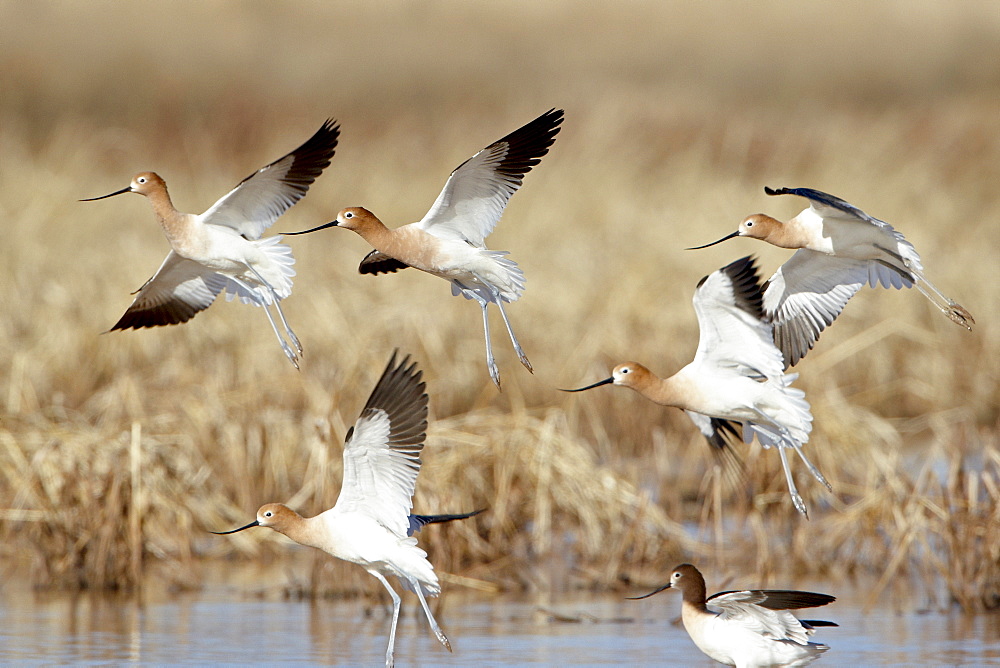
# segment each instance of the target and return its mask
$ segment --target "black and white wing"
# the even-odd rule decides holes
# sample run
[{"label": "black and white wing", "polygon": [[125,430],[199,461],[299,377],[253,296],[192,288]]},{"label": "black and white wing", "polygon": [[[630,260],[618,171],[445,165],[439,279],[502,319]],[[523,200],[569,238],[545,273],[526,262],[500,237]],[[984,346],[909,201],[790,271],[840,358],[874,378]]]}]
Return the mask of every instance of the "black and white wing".
[{"label": "black and white wing", "polygon": [[564,114],[562,110],[553,109],[478,152],[453,171],[441,192],[429,211],[417,224],[423,230],[440,238],[465,240],[477,247],[484,247],[485,239],[495,228],[510,197],[521,187],[524,176],[548,151],[560,129]]},{"label": "black and white wing", "polygon": [[692,365],[702,365],[711,369],[728,369],[748,377],[772,378],[782,376],[783,364],[781,353],[774,344],[771,325],[763,313],[763,297],[752,257],[744,257],[712,273],[700,281],[693,297],[693,303],[700,329],[699,343]]},{"label": "black and white wing", "polygon": [[428,397],[415,362],[411,364],[408,356],[397,365],[395,352],[353,428],[348,432],[344,452],[344,477],[342,489],[335,507],[339,512],[365,513],[400,537],[408,536],[410,528],[410,514],[415,483],[421,465],[420,452],[423,446],[427,424]]},{"label": "black and white wing", "polygon": [[135,298],[125,313],[109,331],[144,328],[184,323],[192,318],[199,312],[209,307],[228,282],[228,278],[215,272],[201,264],[184,258],[171,250],[158,270],[135,294]]},{"label": "black and white wing", "polygon": [[244,237],[251,240],[257,239],[288,209],[305,196],[310,186],[329,164],[337,146],[340,128],[332,119],[328,119],[313,136],[295,150],[248,176],[231,191],[219,200],[200,217],[204,223],[225,226],[235,229]]},{"label": "black and white wing", "polygon": [[805,626],[788,611],[825,605],[835,600],[835,597],[823,594],[786,590],[746,590],[716,593],[707,599],[706,604],[719,610],[721,620],[738,620],[741,626],[776,640],[786,640],[802,645],[807,644],[812,629]]},{"label": "black and white wing", "polygon": [[831,256],[806,249],[799,249],[778,269],[764,287],[763,309],[773,324],[775,345],[781,350],[786,368],[796,365],[813,347],[823,330],[839,316],[846,304],[860,289],[869,278],[869,261]]}]

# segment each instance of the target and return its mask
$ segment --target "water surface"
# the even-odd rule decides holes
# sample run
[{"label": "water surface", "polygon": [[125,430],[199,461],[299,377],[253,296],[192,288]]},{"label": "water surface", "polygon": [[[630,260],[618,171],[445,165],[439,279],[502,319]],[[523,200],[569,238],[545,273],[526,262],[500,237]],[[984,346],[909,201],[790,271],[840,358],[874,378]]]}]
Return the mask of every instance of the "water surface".
[{"label": "water surface", "polygon": [[[388,609],[362,599],[309,601],[259,597],[231,584],[206,586],[202,589],[139,602],[133,597],[33,593],[7,584],[0,610],[0,664],[93,665],[124,664],[299,664],[382,665],[388,630]],[[617,595],[571,595],[542,602],[521,596],[480,594],[451,588],[437,617],[452,641],[456,653],[450,654],[433,638],[411,594],[404,594],[404,608],[396,640],[396,666],[597,666],[618,665],[717,666],[695,648],[681,627],[671,623],[679,615],[680,596],[669,591],[644,601],[628,601]],[[860,593],[838,592],[838,602],[809,612],[808,617],[837,621],[840,628],[821,629],[817,638],[833,647],[816,666],[1000,666],[1000,619],[995,615],[966,616],[956,613],[862,613]]]}]

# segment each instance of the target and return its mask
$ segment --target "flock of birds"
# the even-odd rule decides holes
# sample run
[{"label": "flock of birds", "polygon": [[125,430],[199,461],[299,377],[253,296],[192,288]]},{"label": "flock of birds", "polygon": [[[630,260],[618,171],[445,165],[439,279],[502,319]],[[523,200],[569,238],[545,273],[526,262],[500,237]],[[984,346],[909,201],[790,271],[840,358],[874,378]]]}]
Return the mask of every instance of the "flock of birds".
[{"label": "flock of birds", "polygon": [[[746,218],[734,232],[700,249],[741,236],[797,251],[762,286],[752,257],[741,258],[701,279],[692,298],[701,334],[693,361],[666,379],[633,361],[616,366],[609,378],[571,392],[612,384],[631,388],[653,402],[683,409],[716,450],[727,451],[736,439],[778,449],[794,507],[807,518],[807,509],[795,485],[785,451],[792,448],[815,478],[832,491],[830,484],[802,451],[813,425],[809,405],[788,369],[800,361],[863,285],[917,289],[954,322],[971,330],[973,315],[926,280],[916,249],[893,227],[838,198],[813,189],[764,189],[768,195],[794,195],[806,198],[810,206],[785,223],[760,213]],[[280,302],[291,294],[294,261],[290,247],[262,234],[289,208],[301,199],[331,161],[339,139],[340,127],[329,119],[302,146],[252,174],[199,216],[175,210],[163,179],[153,172],[138,173],[127,187],[90,201],[133,192],[147,197],[172,249],[158,270],[136,293],[132,303],[112,331],[183,323],[210,306],[220,293],[263,308],[286,357],[298,368],[303,348],[281,309]],[[335,507],[308,519],[279,502],[261,506],[254,521],[225,535],[260,525],[362,567],[386,587],[394,604],[385,664],[391,667],[401,599],[386,579],[391,575],[416,594],[435,636],[450,651],[451,645],[425,600],[440,593],[439,579],[413,534],[426,524],[464,519],[482,512],[428,516],[412,514],[412,498],[427,426],[428,398],[417,364],[394,353],[345,442],[343,486]],[[295,235],[337,226],[354,231],[374,248],[360,263],[360,273],[377,275],[412,267],[450,281],[453,295],[476,301],[482,309],[488,374],[499,389],[500,377],[491,345],[487,306],[496,304],[518,358],[529,371],[533,369],[515,335],[504,307],[522,296],[526,278],[507,252],[487,249],[485,243],[524,177],[549,150],[561,128],[564,111],[553,109],[476,153],[453,171],[435,202],[421,221],[391,229],[364,207],[343,208],[333,221]],[[829,647],[808,640],[818,626],[836,626],[830,622],[797,619],[788,611],[825,605],[835,598],[824,594],[783,590],[742,590],[706,596],[705,579],[692,564],[676,566],[668,583],[646,597],[668,588],[681,589],[683,626],[700,649],[718,662],[738,666],[805,666]]]}]

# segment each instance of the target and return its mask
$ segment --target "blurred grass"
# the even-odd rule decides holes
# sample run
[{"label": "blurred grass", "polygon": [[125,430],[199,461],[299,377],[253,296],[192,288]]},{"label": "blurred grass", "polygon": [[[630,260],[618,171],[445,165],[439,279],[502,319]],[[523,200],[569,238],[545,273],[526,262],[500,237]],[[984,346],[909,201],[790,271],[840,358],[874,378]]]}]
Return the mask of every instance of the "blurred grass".
[{"label": "blurred grass", "polygon": [[[306,515],[330,506],[339,488],[340,446],[392,348],[412,353],[426,371],[433,420],[414,504],[420,513],[490,508],[473,522],[429,528],[422,540],[440,570],[501,586],[549,589],[655,580],[681,557],[778,580],[783,572],[898,578],[933,596],[973,609],[995,606],[1000,585],[997,287],[1000,199],[1000,19],[992,3],[875,2],[847,8],[772,0],[753,4],[579,3],[85,3],[0,3],[0,210],[7,236],[0,248],[0,499],[0,557],[10,573],[26,567],[39,586],[128,587],[155,561],[165,577],[188,586],[200,557],[260,556],[287,549],[280,538],[251,532],[225,540],[204,533],[241,524],[265,501],[290,501]],[[273,231],[298,230],[326,221],[344,205],[365,205],[394,226],[422,217],[452,169],[476,150],[553,106],[567,109],[566,128],[509,207],[489,246],[509,250],[528,275],[528,292],[507,310],[537,373],[527,375],[497,329],[494,342],[506,390],[498,395],[485,373],[478,308],[449,295],[442,281],[415,272],[371,279],[355,272],[368,247],[338,230],[293,241],[299,274],[285,309],[306,350],[302,373],[290,368],[258,309],[220,302],[185,326],[103,335],[168,250],[146,203],[137,197],[82,204],[75,200],[121,189],[137,170],[157,170],[181,210],[200,212],[247,174],[302,142],[329,115],[343,123],[342,141],[330,168]],[[794,516],[775,454],[743,447],[748,479],[737,490],[718,486],[706,445],[684,416],[617,389],[570,397],[555,390],[603,378],[615,362],[633,358],[666,375],[691,359],[698,338],[690,297],[699,278],[738,256],[755,252],[770,273],[789,253],[741,240],[695,254],[680,249],[719,238],[750,212],[793,215],[801,202],[764,197],[762,186],[810,186],[836,194],[897,226],[920,250],[930,279],[976,315],[972,334],[952,325],[918,294],[864,290],[798,369],[816,418],[808,452],[838,491],[834,499],[797,471],[813,520]],[[351,569],[318,554],[309,586],[314,591],[367,588]]]}]

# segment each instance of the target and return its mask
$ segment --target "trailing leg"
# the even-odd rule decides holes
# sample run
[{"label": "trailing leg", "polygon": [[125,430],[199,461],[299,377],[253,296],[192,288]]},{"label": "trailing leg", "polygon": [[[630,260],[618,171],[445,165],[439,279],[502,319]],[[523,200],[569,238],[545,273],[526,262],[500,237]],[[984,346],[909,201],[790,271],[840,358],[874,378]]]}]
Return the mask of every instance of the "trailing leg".
[{"label": "trailing leg", "polygon": [[785,448],[780,445],[776,448],[779,454],[786,478],[789,489],[790,496],[796,509],[808,519],[808,511],[795,485],[786,457]]},{"label": "trailing leg", "polygon": [[[302,355],[303,349],[297,337],[294,332],[290,327],[280,305],[281,298],[274,289],[260,274],[256,269],[248,265],[251,271],[257,279],[268,291],[271,297],[285,331],[298,353],[298,355]],[[276,327],[275,331],[277,335]]]},{"label": "trailing leg", "polygon": [[386,668],[392,668],[394,664],[394,644],[401,602],[400,598],[392,588],[382,574],[374,570],[368,570],[368,572],[379,580],[389,593],[392,599],[393,607],[393,613],[386,656]]},{"label": "trailing leg", "polygon": [[410,579],[410,584],[417,595],[430,625],[438,640],[449,652],[453,652],[450,642],[439,626],[430,610],[423,593],[420,583],[414,579]]},{"label": "trailing leg", "polygon": [[501,389],[500,378],[494,355],[492,351],[487,308],[489,302],[474,289],[464,288],[469,295],[478,302],[482,310],[486,351],[486,362],[490,376],[498,388]]},{"label": "trailing leg", "polygon": [[513,331],[503,305],[503,299],[497,294],[495,303],[497,304],[515,351],[521,363],[528,371],[533,373],[533,369],[527,357],[523,351]]}]

